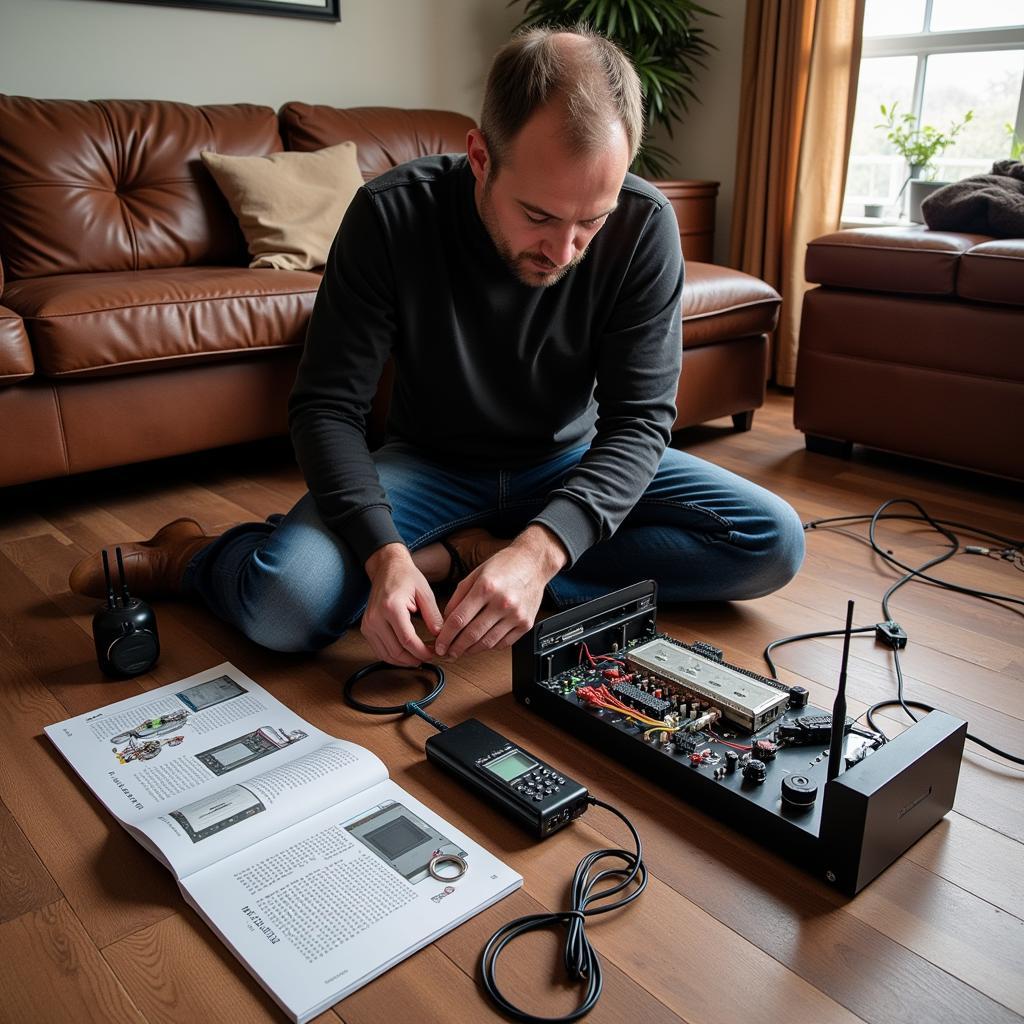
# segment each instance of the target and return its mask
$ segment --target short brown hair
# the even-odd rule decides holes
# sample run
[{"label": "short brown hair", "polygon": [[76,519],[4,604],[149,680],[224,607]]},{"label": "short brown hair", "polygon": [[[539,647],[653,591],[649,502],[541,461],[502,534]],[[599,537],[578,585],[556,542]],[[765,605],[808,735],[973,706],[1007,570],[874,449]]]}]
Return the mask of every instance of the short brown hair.
[{"label": "short brown hair", "polygon": [[[630,148],[630,163],[635,157],[643,137],[643,104],[639,77],[627,56],[611,41],[584,25],[571,28],[533,28],[518,33],[496,53],[488,76],[480,124],[494,171],[502,164],[510,144],[529,118],[547,102],[558,99],[564,106],[568,144],[576,151],[592,150],[606,140],[608,120],[617,117],[625,129]],[[568,46],[557,36],[568,33],[583,41],[583,46]]]}]

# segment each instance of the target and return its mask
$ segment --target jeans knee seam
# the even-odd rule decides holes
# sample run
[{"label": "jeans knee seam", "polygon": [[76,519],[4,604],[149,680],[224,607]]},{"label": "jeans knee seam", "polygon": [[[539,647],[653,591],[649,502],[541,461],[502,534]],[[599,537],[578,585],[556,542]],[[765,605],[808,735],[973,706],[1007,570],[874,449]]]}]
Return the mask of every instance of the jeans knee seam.
[{"label": "jeans knee seam", "polygon": [[706,516],[731,532],[734,524],[714,511],[694,503],[673,501],[669,499],[649,498],[641,498],[634,507],[642,505],[650,505],[678,509],[683,509],[699,513]]}]

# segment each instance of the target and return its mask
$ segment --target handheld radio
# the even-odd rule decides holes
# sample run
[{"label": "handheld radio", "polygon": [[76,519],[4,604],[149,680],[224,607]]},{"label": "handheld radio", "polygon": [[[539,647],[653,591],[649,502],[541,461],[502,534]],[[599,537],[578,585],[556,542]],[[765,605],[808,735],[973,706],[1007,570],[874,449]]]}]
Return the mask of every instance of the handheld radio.
[{"label": "handheld radio", "polygon": [[106,549],[101,553],[107,591],[107,601],[93,616],[92,628],[98,664],[104,674],[116,678],[130,678],[148,671],[158,660],[160,649],[155,613],[146,602],[130,595],[127,587],[121,548],[115,548],[121,594],[120,603],[115,593]]},{"label": "handheld radio", "polygon": [[588,806],[588,792],[586,788],[475,719],[469,719],[428,738],[425,745],[428,759],[445,768],[460,780],[516,819],[538,838],[544,838],[583,814]]}]

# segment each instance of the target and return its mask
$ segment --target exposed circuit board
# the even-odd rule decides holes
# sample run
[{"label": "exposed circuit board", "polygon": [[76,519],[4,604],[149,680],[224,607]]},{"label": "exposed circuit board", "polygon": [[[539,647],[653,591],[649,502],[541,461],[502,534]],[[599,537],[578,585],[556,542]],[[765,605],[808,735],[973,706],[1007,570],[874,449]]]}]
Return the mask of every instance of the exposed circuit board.
[{"label": "exposed circuit board", "polygon": [[[809,706],[805,688],[788,686],[724,662],[722,652],[704,643],[686,644],[659,633],[617,646],[609,653],[592,654],[586,643],[578,643],[578,664],[537,684],[676,762],[682,761],[729,787],[742,787],[745,794],[813,827],[817,794],[824,789],[832,716]],[[884,741],[862,730],[850,735],[855,723],[847,719],[844,753],[847,768],[857,763]],[[778,776],[774,786],[761,786],[771,776]]]}]

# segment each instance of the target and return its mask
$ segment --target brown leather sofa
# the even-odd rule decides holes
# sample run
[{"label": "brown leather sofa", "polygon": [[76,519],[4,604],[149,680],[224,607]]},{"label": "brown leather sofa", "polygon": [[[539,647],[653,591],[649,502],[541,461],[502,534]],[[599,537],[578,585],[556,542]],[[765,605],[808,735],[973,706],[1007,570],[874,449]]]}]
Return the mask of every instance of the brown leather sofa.
[{"label": "brown leather sofa", "polygon": [[[462,150],[470,119],[456,113],[375,108],[338,109],[290,102],[277,114],[271,108],[242,104],[198,107],[163,101],[59,101],[0,95],[0,487],[272,436],[286,430],[286,402],[320,276],[313,272],[249,269],[246,248],[234,218],[199,158],[202,149],[241,155],[316,149],[349,139],[355,142],[365,179],[422,154]],[[707,264],[690,263],[683,305],[685,348],[676,428],[730,414],[741,429],[764,399],[766,336],[775,326],[780,298],[770,287],[746,275]],[[384,381],[371,425],[379,434],[388,390]]]},{"label": "brown leather sofa", "polygon": [[984,236],[933,231],[917,226],[845,230],[811,241],[806,258],[806,280],[819,285],[804,296],[794,409],[794,424],[805,433],[807,449],[847,456],[854,443],[1014,478],[1024,478],[1024,239],[994,239]]}]

